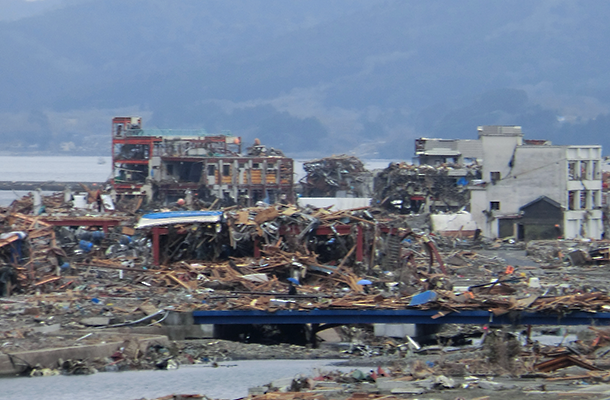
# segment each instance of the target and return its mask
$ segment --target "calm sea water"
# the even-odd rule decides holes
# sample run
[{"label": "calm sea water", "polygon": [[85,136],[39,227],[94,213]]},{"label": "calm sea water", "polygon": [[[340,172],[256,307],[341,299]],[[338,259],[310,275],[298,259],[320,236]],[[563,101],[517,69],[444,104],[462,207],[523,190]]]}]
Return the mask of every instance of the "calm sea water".
[{"label": "calm sea water", "polygon": [[[213,399],[235,399],[247,396],[248,388],[264,385],[281,378],[292,378],[301,375],[312,376],[318,371],[331,371],[338,370],[349,371],[354,368],[339,368],[330,366],[331,360],[275,360],[273,361],[242,361],[221,363],[218,368],[201,365],[189,366],[167,371],[138,371],[114,373],[101,373],[85,376],[62,376],[27,378],[0,378],[0,399],[23,400],[41,399],[48,400],[66,400],[77,399],[100,400],[132,400],[144,398],[155,398],[172,394],[204,394]],[[369,369],[360,368],[364,373]]]},{"label": "calm sea water", "polygon": [[[0,156],[0,181],[45,182],[49,181],[64,182],[104,182],[111,177],[111,157],[75,156]],[[27,191],[6,191],[0,190],[0,206],[8,206],[13,201],[28,193]]]},{"label": "calm sea water", "polygon": [[[46,181],[69,182],[105,182],[111,175],[111,157],[75,156],[0,156],[0,181]],[[100,164],[101,159],[104,163]]]}]

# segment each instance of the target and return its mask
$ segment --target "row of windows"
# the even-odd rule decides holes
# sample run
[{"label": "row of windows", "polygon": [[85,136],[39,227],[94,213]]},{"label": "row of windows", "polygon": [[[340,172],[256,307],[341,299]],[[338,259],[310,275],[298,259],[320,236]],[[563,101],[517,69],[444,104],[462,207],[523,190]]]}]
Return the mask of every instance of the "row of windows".
[{"label": "row of windows", "polygon": [[[231,174],[232,164],[222,164],[222,176],[230,176]],[[217,166],[216,164],[208,164],[207,169],[207,176],[214,176]],[[267,163],[267,173],[270,174],[276,173],[275,166],[273,163]],[[252,163],[252,169],[255,170],[260,169],[260,163]],[[243,163],[239,163],[239,169],[245,169],[245,164]]]},{"label": "row of windows", "polygon": [[568,180],[591,180],[600,179],[600,173],[599,162],[596,160],[582,160],[578,161],[574,160],[572,161],[568,161]]},{"label": "row of windows", "polygon": [[[593,180],[600,179],[601,170],[600,169],[598,160],[575,160],[571,161],[568,161],[568,179],[573,181],[576,180]],[[502,180],[500,172],[494,171],[490,173],[490,179],[492,183]]]},{"label": "row of windows", "polygon": [[[232,164],[222,164],[222,176],[231,176],[231,170]],[[207,167],[207,176],[215,176],[217,165],[215,164],[209,164]],[[166,167],[169,175],[174,175],[174,164],[167,164]],[[275,173],[275,170],[271,169],[273,166],[268,165],[268,169],[267,174]],[[259,163],[253,164],[253,169],[259,169]],[[243,169],[243,164],[240,164],[240,168]]]},{"label": "row of windows", "polygon": [[601,192],[598,190],[583,190],[579,191],[568,191],[568,210],[593,209],[601,206]]},{"label": "row of windows", "polygon": [[[568,191],[568,209],[571,210],[594,209],[600,207],[601,203],[601,192],[598,190],[587,191],[587,190],[580,191]],[[489,210],[500,210],[500,201],[491,201],[489,205]]]}]

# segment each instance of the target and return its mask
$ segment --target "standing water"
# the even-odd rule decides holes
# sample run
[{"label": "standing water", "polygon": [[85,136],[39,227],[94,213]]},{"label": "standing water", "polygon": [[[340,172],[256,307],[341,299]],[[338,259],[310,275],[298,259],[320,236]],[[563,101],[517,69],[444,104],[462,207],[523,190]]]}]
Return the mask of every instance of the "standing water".
[{"label": "standing water", "polygon": [[202,394],[214,399],[235,399],[247,396],[249,388],[265,385],[277,379],[316,375],[317,370],[326,371],[342,370],[349,371],[353,368],[339,368],[330,366],[333,360],[284,360],[262,361],[257,360],[220,363],[216,369],[206,365],[184,366],[175,370],[151,371],[107,372],[84,376],[61,376],[26,378],[8,378],[0,379],[0,399],[23,400],[39,399],[54,400],[86,399],[91,400],[132,400],[144,398],[150,399],[173,394]]}]

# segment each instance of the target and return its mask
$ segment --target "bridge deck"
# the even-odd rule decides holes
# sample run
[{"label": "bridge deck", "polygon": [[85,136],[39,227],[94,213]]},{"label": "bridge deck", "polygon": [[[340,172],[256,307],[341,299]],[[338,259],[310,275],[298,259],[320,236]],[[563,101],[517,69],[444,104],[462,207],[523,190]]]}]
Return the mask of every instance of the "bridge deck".
[{"label": "bridge deck", "polygon": [[340,324],[386,323],[409,324],[477,324],[512,325],[516,324],[529,325],[610,325],[610,313],[603,313],[573,312],[562,316],[555,314],[520,312],[513,312],[499,316],[487,311],[470,311],[454,312],[443,316],[435,317],[440,311],[434,310],[423,311],[406,309],[408,310],[312,310],[308,311],[296,310],[280,310],[273,312],[250,310],[204,311],[193,311],[194,324],[304,324],[308,323],[317,324],[327,323]]}]

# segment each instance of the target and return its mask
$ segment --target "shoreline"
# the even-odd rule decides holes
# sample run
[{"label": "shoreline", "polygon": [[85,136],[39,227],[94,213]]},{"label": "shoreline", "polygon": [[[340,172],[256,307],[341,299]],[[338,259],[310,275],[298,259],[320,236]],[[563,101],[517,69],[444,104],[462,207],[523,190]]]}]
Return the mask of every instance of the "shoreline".
[{"label": "shoreline", "polygon": [[53,191],[55,192],[62,191],[67,187],[81,187],[81,185],[91,186],[104,185],[106,182],[75,182],[77,181],[70,182],[48,181],[0,181],[0,190],[7,191],[15,190],[18,191],[31,191],[39,189],[43,191]]}]

